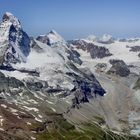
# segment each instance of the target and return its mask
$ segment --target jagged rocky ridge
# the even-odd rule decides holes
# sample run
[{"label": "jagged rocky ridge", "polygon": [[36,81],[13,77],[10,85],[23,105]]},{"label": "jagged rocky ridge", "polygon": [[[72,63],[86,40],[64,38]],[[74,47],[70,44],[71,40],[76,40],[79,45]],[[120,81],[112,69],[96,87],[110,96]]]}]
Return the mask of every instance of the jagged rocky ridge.
[{"label": "jagged rocky ridge", "polygon": [[58,46],[64,47],[62,48],[66,50],[65,51],[67,54],[68,59],[71,60],[76,63],[81,65],[82,64],[82,60],[80,60],[80,55],[77,51],[73,50],[67,42],[55,31],[53,30],[48,33],[49,34],[38,36],[36,40],[40,41],[41,42],[46,44],[51,47],[58,47],[56,46],[60,47]]},{"label": "jagged rocky ridge", "polygon": [[81,49],[89,53],[90,53],[91,58],[94,58],[92,59],[97,58],[102,58],[107,57],[112,55],[109,51],[109,50],[104,47],[95,45],[92,43],[87,43],[86,41],[82,40],[73,40],[75,41],[70,41],[70,42],[73,46],[74,44],[77,49]]},{"label": "jagged rocky ridge", "polygon": [[[36,39],[28,37],[21,27],[19,20],[10,13],[6,13],[1,24],[0,41],[0,48],[2,53],[1,55],[3,59],[0,68],[0,80],[1,84],[0,89],[0,138],[9,140],[13,137],[13,140],[20,139],[28,140],[35,139],[39,140],[48,139],[62,139],[66,140],[73,139],[80,139],[84,140],[86,139],[117,140],[122,139],[127,140],[131,139],[134,140],[139,138],[130,135],[133,128],[133,122],[130,128],[128,118],[131,112],[132,107],[135,106],[137,110],[137,102],[130,104],[132,97],[128,98],[128,93],[132,91],[128,88],[129,82],[127,86],[121,81],[122,75],[120,75],[120,79],[114,79],[113,83],[111,75],[106,75],[106,73],[95,73],[94,69],[94,65],[86,66],[80,50],[83,50],[91,56],[92,60],[99,59],[102,61],[107,58],[108,59],[114,55],[105,45],[113,44],[114,40],[110,42],[106,41],[111,37],[103,40],[102,44],[96,44],[96,42],[78,41],[79,48],[78,50],[75,41],[67,42],[57,33],[55,31],[51,31],[46,35],[40,36]],[[14,49],[10,52],[10,56],[6,60],[7,52],[4,48]],[[4,45],[5,39],[9,46]],[[131,79],[131,75],[129,75],[125,78]],[[117,83],[117,80],[119,80],[123,85]],[[108,68],[108,62],[104,66]],[[120,66],[125,65],[123,62]],[[122,99],[121,106],[119,105]],[[133,76],[134,80],[135,82],[135,76]]]},{"label": "jagged rocky ridge", "polygon": [[126,46],[131,49],[130,50],[130,51],[135,52],[140,52],[140,46],[131,46],[133,47]]}]

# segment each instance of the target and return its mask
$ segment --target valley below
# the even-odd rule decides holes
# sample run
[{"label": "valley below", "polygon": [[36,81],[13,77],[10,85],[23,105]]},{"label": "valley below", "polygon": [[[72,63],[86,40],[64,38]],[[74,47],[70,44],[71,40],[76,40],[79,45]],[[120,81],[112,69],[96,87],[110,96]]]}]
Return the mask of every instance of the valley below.
[{"label": "valley below", "polygon": [[92,35],[86,38],[66,41],[57,32],[53,30],[45,35],[41,35],[36,38],[31,37],[24,31],[20,22],[13,14],[6,12],[4,15],[0,24],[0,140],[140,140],[140,67],[140,46],[140,38],[124,39],[115,39],[109,35],[103,35],[103,37],[98,38]]}]

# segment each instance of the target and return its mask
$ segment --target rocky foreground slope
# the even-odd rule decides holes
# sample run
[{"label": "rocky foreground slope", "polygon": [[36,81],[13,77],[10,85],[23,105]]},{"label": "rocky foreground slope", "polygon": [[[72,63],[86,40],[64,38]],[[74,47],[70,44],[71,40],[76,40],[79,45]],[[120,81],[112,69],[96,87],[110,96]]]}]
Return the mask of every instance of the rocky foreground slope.
[{"label": "rocky foreground slope", "polygon": [[39,36],[35,39],[28,36],[23,30],[20,22],[15,16],[10,13],[5,13],[0,26],[0,109],[0,139],[4,140],[69,140],[73,139],[82,140],[139,140],[140,127],[139,112],[140,114],[139,82],[138,78],[139,74],[139,59],[138,55],[139,51],[131,51],[133,46],[137,46],[140,45],[140,40],[116,40],[111,37],[106,35],[99,39],[94,37],[93,41],[91,35],[90,38],[70,41],[66,41],[57,33],[53,30],[48,33],[49,34]]}]

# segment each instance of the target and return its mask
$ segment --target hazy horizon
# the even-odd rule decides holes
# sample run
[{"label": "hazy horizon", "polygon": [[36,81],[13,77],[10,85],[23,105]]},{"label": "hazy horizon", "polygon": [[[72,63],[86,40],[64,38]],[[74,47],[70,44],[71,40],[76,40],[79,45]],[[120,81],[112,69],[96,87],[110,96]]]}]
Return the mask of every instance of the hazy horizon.
[{"label": "hazy horizon", "polygon": [[138,0],[123,0],[125,1],[120,0],[114,1],[116,0],[107,0],[109,1],[101,0],[58,0],[43,0],[39,1],[35,0],[26,1],[19,1],[15,0],[11,1],[6,0],[1,2],[0,9],[1,9],[0,14],[1,18],[4,13],[8,11],[12,13],[17,17],[18,17],[21,22],[24,29],[28,34],[35,37],[41,34],[45,34],[53,29],[62,35],[65,39],[69,39],[80,38],[86,37],[91,34],[95,35],[100,36],[104,34],[110,34],[115,37],[123,38],[136,37],[140,37],[140,7],[139,9],[140,1]]}]

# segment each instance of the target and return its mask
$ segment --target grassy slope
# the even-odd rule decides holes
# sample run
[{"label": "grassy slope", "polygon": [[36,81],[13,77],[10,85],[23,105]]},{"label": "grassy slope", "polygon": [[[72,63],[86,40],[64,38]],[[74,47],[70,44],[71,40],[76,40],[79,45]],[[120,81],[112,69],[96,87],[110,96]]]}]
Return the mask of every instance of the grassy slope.
[{"label": "grassy slope", "polygon": [[63,117],[59,116],[53,116],[53,118],[55,121],[51,127],[51,128],[45,130],[45,131],[38,133],[37,138],[37,140],[140,140],[139,138],[136,138],[132,136],[120,135],[115,134],[112,132],[108,130],[103,130],[99,125],[92,123],[93,124],[89,123],[81,124],[78,128],[79,130],[76,129],[75,126],[67,122]]}]

